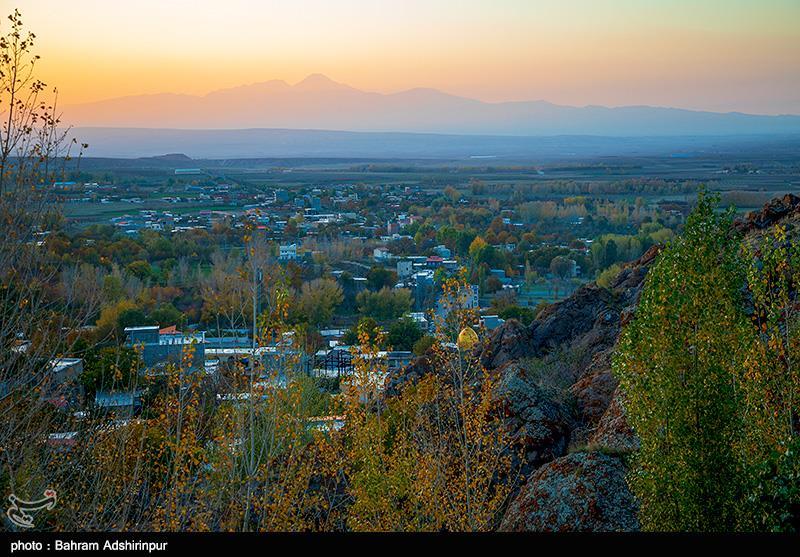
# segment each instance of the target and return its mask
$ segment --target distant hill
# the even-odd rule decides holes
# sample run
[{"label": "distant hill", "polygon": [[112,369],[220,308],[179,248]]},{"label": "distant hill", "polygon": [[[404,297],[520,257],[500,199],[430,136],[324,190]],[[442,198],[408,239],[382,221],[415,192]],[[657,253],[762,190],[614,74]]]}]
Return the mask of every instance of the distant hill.
[{"label": "distant hill", "polygon": [[63,120],[77,126],[206,129],[272,128],[362,131],[539,136],[558,135],[641,136],[677,136],[800,133],[800,115],[767,116],[736,113],[721,113],[643,106],[611,108],[598,106],[574,107],[557,105],[543,101],[489,103],[448,94],[432,89],[414,89],[392,94],[364,92],[315,73],[293,86],[281,81],[271,81],[216,91],[203,96],[168,94],[130,96],[65,107]]},{"label": "distant hill", "polygon": [[168,153],[168,154],[152,156],[150,157],[142,157],[144,158],[167,162],[173,163],[190,162],[194,160],[183,153]]}]

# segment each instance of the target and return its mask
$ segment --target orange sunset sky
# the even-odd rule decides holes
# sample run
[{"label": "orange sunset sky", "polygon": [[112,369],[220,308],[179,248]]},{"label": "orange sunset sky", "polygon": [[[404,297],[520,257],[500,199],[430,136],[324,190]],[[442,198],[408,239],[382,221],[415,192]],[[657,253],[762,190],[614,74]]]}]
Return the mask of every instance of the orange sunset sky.
[{"label": "orange sunset sky", "polygon": [[765,114],[800,113],[800,0],[591,0],[383,0],[212,1],[208,0],[17,0],[0,0],[7,13],[19,7],[26,25],[37,34],[42,76],[49,84],[58,84],[62,103],[79,103],[126,95],[165,92],[201,94],[217,89],[273,79],[295,82],[316,71],[363,90],[389,92],[424,86],[487,101],[544,99],[558,104],[612,106],[642,104],[722,111],[734,110]]}]

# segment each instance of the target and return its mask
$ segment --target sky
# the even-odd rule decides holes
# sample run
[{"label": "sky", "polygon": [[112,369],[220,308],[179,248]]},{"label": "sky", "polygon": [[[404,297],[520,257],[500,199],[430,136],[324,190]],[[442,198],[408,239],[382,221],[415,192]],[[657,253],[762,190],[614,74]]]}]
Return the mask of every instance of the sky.
[{"label": "sky", "polygon": [[367,91],[392,92],[423,86],[486,101],[543,100],[565,105],[646,105],[765,114],[800,114],[800,0],[223,0],[0,0],[5,12],[20,8],[25,26],[36,33],[41,75],[48,84],[58,85],[62,104],[87,102],[120,96],[163,92],[203,94],[217,89],[276,79],[294,83],[315,72],[336,80]]}]

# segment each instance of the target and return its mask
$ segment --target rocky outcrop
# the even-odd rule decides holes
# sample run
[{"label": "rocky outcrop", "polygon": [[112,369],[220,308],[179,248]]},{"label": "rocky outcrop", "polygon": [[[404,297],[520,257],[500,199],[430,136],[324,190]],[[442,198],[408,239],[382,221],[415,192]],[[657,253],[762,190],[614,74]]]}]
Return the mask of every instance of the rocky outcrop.
[{"label": "rocky outcrop", "polygon": [[[638,529],[636,502],[625,482],[625,456],[639,449],[639,441],[626,417],[623,396],[611,371],[613,352],[622,327],[633,318],[646,274],[660,250],[653,247],[637,261],[626,266],[605,291],[589,284],[567,300],[551,306],[527,329],[515,330],[514,336],[528,343],[526,347],[513,346],[513,350],[505,351],[505,344],[490,340],[484,362],[489,365],[510,360],[520,354],[542,358],[558,345],[579,356],[575,378],[568,390],[574,401],[575,416],[570,436],[572,446],[585,447],[587,451],[558,457],[537,469],[509,507],[502,524],[504,530],[557,531],[628,531]],[[789,194],[771,202],[758,211],[750,213],[733,225],[737,231],[757,240],[774,224],[797,223],[800,218],[800,197]],[[499,330],[495,338],[503,338],[504,332]]]},{"label": "rocky outcrop", "polygon": [[[513,441],[515,449],[519,450],[525,460],[522,464],[523,474],[531,471],[542,464],[565,454],[569,444],[572,425],[569,412],[556,400],[552,391],[538,385],[531,373],[517,360],[509,362],[492,373],[496,381],[492,395],[495,415],[501,418]],[[423,357],[416,360],[402,371],[389,378],[386,390],[387,397],[397,396],[405,386],[414,384],[426,374],[436,373],[440,372],[428,357]]]},{"label": "rocky outcrop", "polygon": [[[517,430],[525,431],[525,421],[547,426],[533,446],[546,446],[550,452],[535,452],[530,465],[536,467],[506,513],[503,523],[504,530],[557,531],[629,531],[638,529],[636,502],[625,481],[625,466],[620,455],[636,450],[639,442],[626,420],[617,381],[611,372],[612,356],[622,326],[632,318],[648,270],[662,248],[658,245],[647,251],[642,257],[624,267],[607,289],[591,284],[583,287],[570,297],[545,309],[528,328],[511,322],[500,328],[487,342],[480,359],[487,368],[497,367],[499,372],[524,369],[518,362],[533,356],[547,363],[549,359],[570,358],[569,365],[551,365],[546,368],[563,374],[560,383],[566,387],[559,398],[560,420],[570,428],[566,434],[550,420],[543,420],[541,412],[549,407],[541,397],[552,393],[531,391],[532,402],[526,407],[537,409],[528,415],[525,405],[509,406],[508,423],[518,424]],[[565,456],[557,454],[563,446],[553,440],[568,438],[573,447],[587,447],[592,452],[579,452]],[[564,401],[567,397],[571,400],[570,411],[565,408]],[[552,378],[545,378],[549,384],[559,384]]]},{"label": "rocky outcrop", "polygon": [[559,349],[567,350],[575,359],[572,365],[574,376],[564,378],[572,386],[568,389],[575,399],[579,419],[586,424],[595,425],[608,407],[617,384],[611,373],[611,355],[624,320],[629,319],[637,302],[648,269],[660,251],[660,247],[656,245],[637,260],[625,266],[607,289],[591,284],[584,286],[567,299],[547,307],[530,326],[526,327],[513,320],[498,329],[486,343],[481,354],[482,364],[489,369],[501,367],[509,362],[531,357],[543,358]]},{"label": "rocky outcrop", "polygon": [[536,384],[528,375],[528,371],[517,362],[511,362],[498,371],[499,376],[494,394],[497,410],[501,415],[515,445],[521,449],[524,456],[523,473],[565,454],[569,443],[570,433],[570,422],[567,411],[544,389]]},{"label": "rocky outcrop", "polygon": [[746,233],[767,228],[791,216],[800,214],[800,197],[791,194],[787,194],[783,197],[774,199],[765,205],[761,210],[748,213],[745,217],[737,221],[734,225],[737,230],[742,233]]},{"label": "rocky outcrop", "polygon": [[570,394],[574,397],[576,409],[581,422],[589,424],[596,424],[609,406],[618,382],[611,373],[611,358],[613,347],[608,347],[597,353],[587,368],[580,374],[575,382],[569,389]]},{"label": "rocky outcrop", "polygon": [[526,327],[513,319],[498,328],[485,344],[481,352],[481,362],[488,369],[497,368],[508,362],[528,357],[542,357],[565,345],[582,352],[584,357],[590,359],[597,353],[613,346],[618,336],[622,313],[637,302],[647,270],[660,251],[660,246],[654,246],[639,259],[626,265],[607,289],[591,283],[580,288],[568,298],[545,308],[533,323]]},{"label": "rocky outcrop", "polygon": [[597,452],[580,452],[559,458],[539,468],[509,507],[499,529],[505,531],[563,532],[570,531],[595,532],[622,532],[638,530],[637,504],[625,481],[626,467],[620,458]]},{"label": "rocky outcrop", "polygon": [[530,337],[529,328],[523,325],[517,319],[511,319],[498,328],[490,338],[488,342],[481,350],[481,364],[488,369],[496,369],[509,362],[516,361],[529,356],[536,349],[530,346]]},{"label": "rocky outcrop", "polygon": [[592,331],[598,321],[611,326],[618,312],[613,294],[609,291],[592,284],[581,288],[568,298],[545,308],[533,323],[526,327],[515,321],[503,325],[495,332],[483,348],[481,355],[481,362],[487,369],[494,369],[510,361],[531,357],[542,357],[558,347]]}]

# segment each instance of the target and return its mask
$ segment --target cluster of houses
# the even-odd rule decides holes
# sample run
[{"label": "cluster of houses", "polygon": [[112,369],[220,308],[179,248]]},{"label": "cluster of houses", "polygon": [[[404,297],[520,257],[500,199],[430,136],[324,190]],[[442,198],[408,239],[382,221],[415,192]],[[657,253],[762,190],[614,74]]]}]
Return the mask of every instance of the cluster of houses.
[{"label": "cluster of houses", "polygon": [[[345,330],[329,330],[321,331],[328,347],[308,355],[294,345],[292,335],[288,334],[280,341],[264,346],[254,346],[249,336],[238,336],[215,338],[206,336],[206,332],[181,332],[174,327],[136,326],[125,328],[126,346],[138,352],[142,368],[139,375],[154,376],[163,375],[173,366],[179,366],[182,372],[217,375],[223,365],[246,374],[254,374],[254,379],[262,385],[285,387],[292,374],[304,374],[318,377],[343,378],[352,374],[354,368],[352,347],[341,344]],[[83,407],[84,392],[80,380],[84,368],[82,358],[58,358],[52,360],[40,391],[40,396],[54,405],[65,409]],[[90,405],[98,412],[105,412],[117,419],[129,419],[135,416],[141,408],[143,388],[137,388],[130,390],[97,390]],[[381,360],[378,366],[387,373],[409,365],[414,355],[409,351],[384,351],[375,356]],[[8,390],[10,386],[0,383],[0,394]]]},{"label": "cluster of houses", "polygon": [[190,214],[180,214],[169,211],[142,210],[135,214],[118,216],[110,218],[110,223],[126,234],[134,235],[144,230],[180,232],[197,229],[210,229],[215,223],[231,217],[233,213],[222,211],[201,211]]}]

